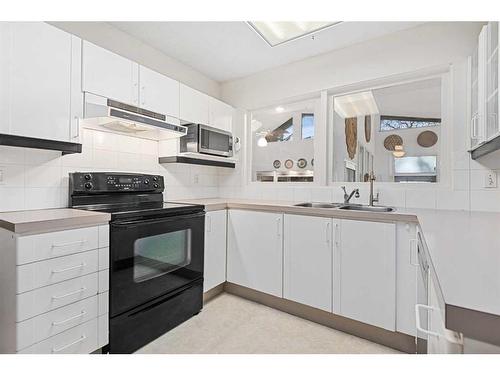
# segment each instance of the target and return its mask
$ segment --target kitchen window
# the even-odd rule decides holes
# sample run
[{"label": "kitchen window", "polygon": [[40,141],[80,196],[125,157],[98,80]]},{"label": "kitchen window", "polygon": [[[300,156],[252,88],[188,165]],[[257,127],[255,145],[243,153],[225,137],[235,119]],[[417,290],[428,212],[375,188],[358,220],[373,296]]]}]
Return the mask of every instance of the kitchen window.
[{"label": "kitchen window", "polygon": [[315,125],[314,120],[314,114],[312,113],[302,113],[301,122],[301,131],[302,139],[310,139],[314,138]]},{"label": "kitchen window", "polygon": [[422,118],[414,117],[392,116],[380,116],[380,131],[390,131],[406,129],[410,129],[428,127],[437,126],[441,124],[441,119],[437,118]]}]

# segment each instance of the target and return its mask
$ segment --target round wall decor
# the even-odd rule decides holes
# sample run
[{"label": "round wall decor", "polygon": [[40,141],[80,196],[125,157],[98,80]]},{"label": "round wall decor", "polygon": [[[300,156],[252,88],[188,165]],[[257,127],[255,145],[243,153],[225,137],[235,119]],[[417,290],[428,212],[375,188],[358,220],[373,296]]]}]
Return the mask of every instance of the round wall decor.
[{"label": "round wall decor", "polygon": [[365,139],[367,143],[369,143],[371,139],[371,115],[367,115],[366,117],[365,115],[365,125],[364,129],[365,133]]},{"label": "round wall decor", "polygon": [[357,118],[345,118],[345,134],[347,151],[350,159],[354,159],[356,153],[357,141]]},{"label": "round wall decor", "polygon": [[403,141],[401,137],[399,135],[393,134],[388,136],[387,136],[384,141],[384,147],[389,151],[394,151],[396,145],[403,145]]},{"label": "round wall decor", "polygon": [[297,166],[302,169],[306,167],[307,165],[307,160],[303,158],[299,158],[297,162]]},{"label": "round wall decor", "polygon": [[312,158],[311,161],[311,166],[314,166],[314,158]]},{"label": "round wall decor", "polygon": [[436,133],[432,131],[428,130],[420,133],[417,138],[417,143],[422,147],[426,147],[426,148],[434,146],[437,142],[438,141],[438,137]]},{"label": "round wall decor", "polygon": [[279,160],[274,160],[273,165],[273,166],[275,169],[279,169],[281,166],[281,161]]},{"label": "round wall decor", "polygon": [[287,159],[284,164],[287,169],[291,169],[293,166],[293,161],[291,159]]}]

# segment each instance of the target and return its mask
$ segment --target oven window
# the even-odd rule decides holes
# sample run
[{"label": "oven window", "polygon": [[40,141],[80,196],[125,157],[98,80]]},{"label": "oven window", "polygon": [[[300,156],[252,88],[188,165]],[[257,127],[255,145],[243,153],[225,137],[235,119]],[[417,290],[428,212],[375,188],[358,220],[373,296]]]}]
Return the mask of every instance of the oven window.
[{"label": "oven window", "polygon": [[134,281],[138,283],[169,273],[186,266],[191,263],[191,229],[188,229],[137,239],[134,244]]},{"label": "oven window", "polygon": [[220,133],[213,131],[209,131],[202,129],[202,136],[206,139],[203,143],[208,145],[208,149],[218,151],[225,152],[229,152],[229,136],[225,134]]}]

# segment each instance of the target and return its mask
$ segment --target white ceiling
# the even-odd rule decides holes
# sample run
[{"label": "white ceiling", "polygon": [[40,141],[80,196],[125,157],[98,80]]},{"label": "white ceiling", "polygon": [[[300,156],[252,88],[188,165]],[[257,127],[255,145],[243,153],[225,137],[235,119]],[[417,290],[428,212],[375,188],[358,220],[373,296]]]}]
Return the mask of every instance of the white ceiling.
[{"label": "white ceiling", "polygon": [[314,40],[310,36],[295,40],[272,48],[245,22],[110,22],[110,24],[168,55],[197,70],[209,77],[220,82],[238,78],[320,54],[419,25],[419,22],[343,22],[314,34]]}]

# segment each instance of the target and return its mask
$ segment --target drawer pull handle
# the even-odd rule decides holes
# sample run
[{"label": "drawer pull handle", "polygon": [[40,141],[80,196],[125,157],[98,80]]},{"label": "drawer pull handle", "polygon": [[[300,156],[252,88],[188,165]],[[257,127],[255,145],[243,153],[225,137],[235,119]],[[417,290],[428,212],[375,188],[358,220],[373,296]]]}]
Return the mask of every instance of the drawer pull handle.
[{"label": "drawer pull handle", "polygon": [[71,296],[77,294],[78,294],[86,290],[87,288],[85,287],[83,287],[75,291],[61,295],[57,296],[52,296],[53,299],[59,299]]},{"label": "drawer pull handle", "polygon": [[85,267],[86,265],[86,263],[80,263],[82,264],[70,267],[64,269],[52,270],[52,273],[60,273]]},{"label": "drawer pull handle", "polygon": [[53,348],[52,351],[54,353],[56,353],[64,350],[72,346],[85,340],[86,340],[87,337],[84,335],[83,334],[80,338],[74,341],[73,342],[63,346],[59,348]]},{"label": "drawer pull handle", "polygon": [[57,322],[53,322],[52,325],[55,326],[61,325],[71,321],[78,318],[82,317],[86,315],[86,311],[85,310],[81,310],[83,311],[79,314],[61,321]]},{"label": "drawer pull handle", "polygon": [[82,240],[78,241],[72,242],[57,244],[51,244],[52,248],[65,247],[75,245],[81,245],[87,242],[87,240]]}]

